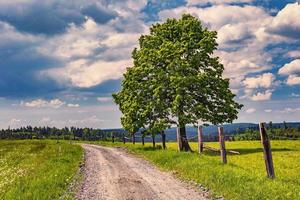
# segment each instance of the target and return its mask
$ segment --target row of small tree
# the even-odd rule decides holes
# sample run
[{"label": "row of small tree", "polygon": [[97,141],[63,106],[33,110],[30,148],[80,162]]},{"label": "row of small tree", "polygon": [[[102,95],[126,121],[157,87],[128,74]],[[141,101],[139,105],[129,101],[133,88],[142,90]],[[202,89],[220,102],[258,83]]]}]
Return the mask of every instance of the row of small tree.
[{"label": "row of small tree", "polygon": [[[107,132],[100,129],[84,128],[70,127],[65,127],[60,129],[55,127],[39,127],[25,126],[27,127],[22,127],[14,129],[1,129],[0,132],[0,139],[62,139],[71,140],[69,139],[76,140],[110,140],[112,135],[113,134],[111,132]],[[122,133],[113,133],[116,137],[122,137]]]},{"label": "row of small tree", "polygon": [[121,91],[112,95],[115,101],[123,115],[121,121],[123,127],[133,135],[139,130],[143,128],[145,134],[152,134],[163,133],[164,130],[172,125],[178,126],[180,145],[180,150],[191,151],[187,138],[185,126],[188,124],[197,124],[199,120],[203,122],[208,122],[215,124],[230,123],[237,118],[238,111],[243,106],[233,100],[235,96],[229,89],[229,80],[222,77],[224,67],[220,62],[218,57],[214,57],[213,53],[217,48],[216,38],[218,33],[211,31],[204,27],[198,19],[188,14],[184,14],[181,19],[168,19],[165,23],[152,25],[150,29],[150,34],[141,36],[139,40],[139,48],[135,48],[132,53],[132,57],[134,62],[132,67],[128,68],[124,76]]}]

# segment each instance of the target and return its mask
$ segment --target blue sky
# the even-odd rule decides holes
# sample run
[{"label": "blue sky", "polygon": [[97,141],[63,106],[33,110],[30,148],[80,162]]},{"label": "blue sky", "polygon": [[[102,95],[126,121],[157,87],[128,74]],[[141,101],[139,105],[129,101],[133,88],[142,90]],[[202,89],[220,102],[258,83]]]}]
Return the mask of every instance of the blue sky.
[{"label": "blue sky", "polygon": [[36,126],[71,126],[105,128],[113,128],[120,127],[120,113],[111,98],[111,94],[119,90],[122,76],[126,69],[132,65],[131,52],[136,45],[140,34],[147,34],[152,23],[162,22],[169,18],[178,18],[184,13],[190,13],[198,18],[210,29],[218,31],[219,48],[215,53],[221,60],[225,67],[224,77],[230,78],[231,90],[237,95],[236,100],[245,105],[235,122],[284,121],[300,121],[300,1],[256,0],[168,0],[164,1],[128,0],[121,1],[113,0],[77,0],[73,1],[51,0],[0,0],[0,128],[17,127],[29,124]]}]

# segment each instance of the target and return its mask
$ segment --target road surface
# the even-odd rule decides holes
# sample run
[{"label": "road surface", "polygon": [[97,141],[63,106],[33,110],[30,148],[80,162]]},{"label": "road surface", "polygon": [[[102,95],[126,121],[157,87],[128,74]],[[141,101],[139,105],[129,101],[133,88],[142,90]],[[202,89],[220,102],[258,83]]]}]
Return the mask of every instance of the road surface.
[{"label": "road surface", "polygon": [[148,162],[140,158],[138,158],[128,153],[123,148],[113,148],[87,144],[83,144],[82,146],[85,150],[85,164],[84,175],[85,177],[82,185],[76,196],[76,199],[81,200],[145,200],[202,200],[206,199],[207,193],[196,189],[196,188],[176,179],[166,172],[162,172]]}]

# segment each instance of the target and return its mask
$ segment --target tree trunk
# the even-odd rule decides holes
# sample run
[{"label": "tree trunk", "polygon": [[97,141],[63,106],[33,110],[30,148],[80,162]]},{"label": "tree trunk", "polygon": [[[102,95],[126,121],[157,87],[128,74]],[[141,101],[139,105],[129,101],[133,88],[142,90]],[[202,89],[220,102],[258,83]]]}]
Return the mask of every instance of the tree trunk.
[{"label": "tree trunk", "polygon": [[166,149],[166,135],[164,131],[161,132],[162,139],[162,143],[163,149]]},{"label": "tree trunk", "polygon": [[186,134],[186,130],[185,125],[180,125],[178,128],[179,134],[178,132],[179,137],[178,139],[180,140],[181,144],[179,147],[179,150],[182,151],[192,151],[189,145]]},{"label": "tree trunk", "polygon": [[135,144],[135,134],[133,132],[132,137],[132,143]]},{"label": "tree trunk", "polygon": [[144,136],[142,136],[142,144],[144,147]]},{"label": "tree trunk", "polygon": [[155,147],[155,135],[153,133],[152,138],[153,147]]}]

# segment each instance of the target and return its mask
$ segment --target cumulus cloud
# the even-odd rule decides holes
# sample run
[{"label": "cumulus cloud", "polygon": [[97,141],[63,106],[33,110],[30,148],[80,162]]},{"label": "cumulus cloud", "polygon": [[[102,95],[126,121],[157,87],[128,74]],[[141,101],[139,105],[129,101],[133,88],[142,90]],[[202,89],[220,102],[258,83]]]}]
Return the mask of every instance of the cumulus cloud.
[{"label": "cumulus cloud", "polygon": [[59,108],[65,104],[65,102],[64,102],[59,99],[53,99],[48,101],[46,100],[41,99],[37,99],[32,101],[26,102],[22,101],[20,105],[22,106],[34,108]]},{"label": "cumulus cloud", "polygon": [[246,78],[242,81],[243,86],[246,87],[244,91],[245,95],[240,97],[240,99],[245,99],[245,98],[249,99],[253,101],[263,101],[270,100],[272,96],[274,89],[270,89],[275,87],[276,85],[274,81],[275,81],[275,76],[271,73],[263,73],[265,74],[258,75],[254,77],[250,77]]},{"label": "cumulus cloud", "polygon": [[300,70],[300,59],[296,59],[291,62],[286,64],[282,67],[279,69],[278,74],[283,75],[288,75],[287,82],[286,80],[287,85],[300,85],[300,74],[299,76]]},{"label": "cumulus cloud", "polygon": [[300,72],[300,59],[295,59],[297,60],[293,60],[292,62],[286,64],[282,67],[279,69],[278,73],[282,75],[287,75],[294,74]]},{"label": "cumulus cloud", "polygon": [[278,12],[276,16],[273,20],[268,29],[269,32],[275,34],[281,35],[287,37],[295,39],[299,39],[300,37],[300,19],[299,21],[300,15],[300,5],[297,1],[296,3],[288,4],[280,11]]},{"label": "cumulus cloud", "polygon": [[260,93],[262,92],[259,92],[251,97],[251,100],[256,101],[263,101],[270,100],[272,95],[272,91],[268,90],[267,91]]},{"label": "cumulus cloud", "polygon": [[68,106],[66,107],[77,108],[81,106],[78,104],[73,104],[70,103],[66,105]]},{"label": "cumulus cloud", "polygon": [[270,109],[265,109],[264,111],[267,113],[270,113],[274,110]]},{"label": "cumulus cloud", "polygon": [[184,13],[190,13],[196,16],[205,23],[204,24],[214,29],[218,29],[225,25],[230,24],[238,24],[236,23],[255,21],[260,17],[263,18],[269,15],[261,8],[253,6],[247,6],[223,5],[217,5],[213,6],[204,8],[192,7],[189,8],[185,7],[181,7],[173,9],[168,10],[164,10],[159,13],[160,19],[164,19],[172,17],[173,18],[178,18]]},{"label": "cumulus cloud", "polygon": [[57,68],[48,70],[43,72],[42,74],[50,77],[56,80],[62,84],[69,84],[76,87],[87,88],[103,83],[105,81],[115,79],[119,79],[125,71],[128,66],[132,65],[130,60],[112,62],[98,61],[90,63],[88,59],[80,59],[70,63],[66,66],[62,68]]},{"label": "cumulus cloud", "polygon": [[294,51],[289,51],[286,55],[291,58],[300,58],[300,50],[292,50]]},{"label": "cumulus cloud", "polygon": [[271,87],[274,80],[275,80],[275,76],[271,73],[265,73],[261,75],[257,75],[256,77],[252,77],[246,78],[243,82],[246,88],[250,89],[261,88],[269,88]]},{"label": "cumulus cloud", "polygon": [[250,108],[245,111],[248,115],[249,114],[256,112],[256,109],[254,108]]},{"label": "cumulus cloud", "polygon": [[190,6],[200,5],[215,4],[223,4],[240,3],[249,3],[253,1],[254,0],[187,0],[187,5]]},{"label": "cumulus cloud", "polygon": [[285,82],[289,85],[300,85],[300,76],[294,75],[289,75],[287,81]]},{"label": "cumulus cloud", "polygon": [[0,5],[0,20],[5,21],[11,24],[19,30],[25,32],[36,34],[44,34],[49,35],[61,33],[65,31],[70,24],[80,25],[80,24],[84,23],[86,16],[93,18],[97,23],[105,23],[114,18],[117,17],[117,13],[113,10],[102,4],[94,0],[88,2],[81,0],[71,1],[47,0],[43,1],[35,0],[28,1],[11,1],[3,1]]},{"label": "cumulus cloud", "polygon": [[131,53],[136,45],[141,34],[147,30],[147,26],[140,21],[135,25],[143,27],[137,32],[125,32],[118,32],[117,28],[113,25],[117,22],[113,19],[111,23],[104,25],[99,25],[94,20],[89,18],[82,26],[73,26],[68,29],[65,34],[57,36],[50,40],[38,50],[45,55],[52,53],[52,55],[58,59],[63,60],[63,64],[54,68],[41,71],[41,75],[52,78],[62,85],[67,85],[76,87],[87,88],[98,85],[108,80],[118,79],[121,78],[127,67],[132,66]]},{"label": "cumulus cloud", "polygon": [[245,42],[252,37],[253,37],[253,32],[252,34],[251,28],[248,24],[244,23],[240,23],[236,24],[227,24],[222,27],[218,30],[218,35],[217,42],[220,44],[224,45],[228,43],[231,45],[232,45],[235,43]]},{"label": "cumulus cloud", "polygon": [[[136,45],[139,37],[147,28],[146,23],[141,19],[143,14],[139,12],[148,2],[144,0],[105,1],[92,0],[88,2],[81,0],[72,1],[72,3],[65,1],[49,1],[37,2],[37,0],[27,1],[1,1],[0,5],[0,72],[3,76],[0,82],[0,96],[14,96],[31,97],[32,95],[41,96],[45,94],[61,92],[72,87],[78,87],[87,88],[95,86],[109,80],[116,80],[122,77],[122,73],[131,65],[131,52]],[[36,15],[33,13],[45,11]],[[32,23],[36,23],[32,29]],[[75,67],[69,67],[76,63]],[[103,88],[98,89],[102,92]],[[7,18],[1,18],[7,15]],[[74,13],[77,13],[74,18]],[[91,79],[90,81],[84,79]]]}]

